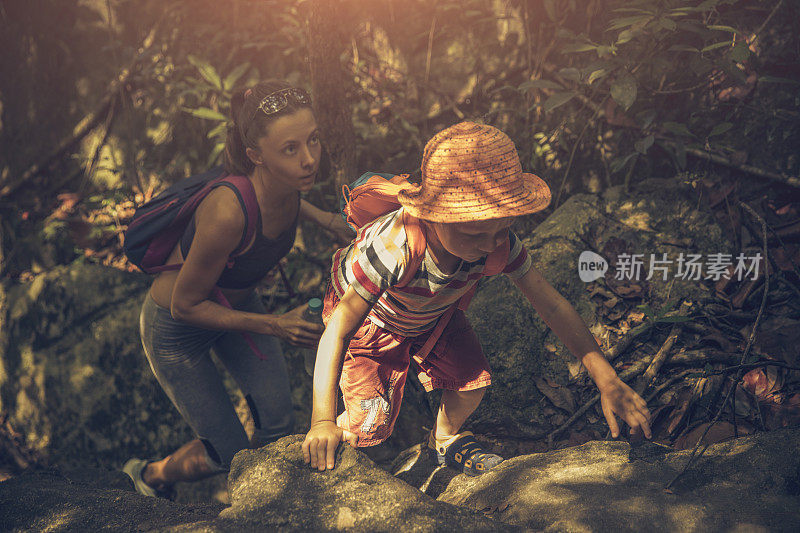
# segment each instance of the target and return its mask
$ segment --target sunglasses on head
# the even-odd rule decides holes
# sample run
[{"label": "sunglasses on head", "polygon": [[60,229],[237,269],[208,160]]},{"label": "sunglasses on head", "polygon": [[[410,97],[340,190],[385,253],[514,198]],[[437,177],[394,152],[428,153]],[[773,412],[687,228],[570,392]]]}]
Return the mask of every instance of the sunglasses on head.
[{"label": "sunglasses on head", "polygon": [[279,90],[269,94],[261,100],[253,116],[259,111],[263,112],[267,115],[272,115],[286,108],[289,103],[288,97],[291,97],[297,104],[306,105],[311,105],[311,99],[308,93],[302,89],[292,87]]}]

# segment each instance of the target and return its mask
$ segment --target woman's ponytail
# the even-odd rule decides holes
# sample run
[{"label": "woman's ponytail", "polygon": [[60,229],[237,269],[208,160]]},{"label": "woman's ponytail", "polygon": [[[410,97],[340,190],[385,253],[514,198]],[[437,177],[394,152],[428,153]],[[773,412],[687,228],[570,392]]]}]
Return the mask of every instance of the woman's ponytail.
[{"label": "woman's ponytail", "polygon": [[240,89],[234,93],[231,99],[231,113],[233,121],[232,125],[228,127],[225,149],[225,156],[224,160],[226,171],[232,174],[241,175],[249,175],[253,172],[255,165],[247,155],[246,150],[247,147],[242,136],[240,125],[241,123],[241,113],[245,99],[245,93],[250,89]]}]

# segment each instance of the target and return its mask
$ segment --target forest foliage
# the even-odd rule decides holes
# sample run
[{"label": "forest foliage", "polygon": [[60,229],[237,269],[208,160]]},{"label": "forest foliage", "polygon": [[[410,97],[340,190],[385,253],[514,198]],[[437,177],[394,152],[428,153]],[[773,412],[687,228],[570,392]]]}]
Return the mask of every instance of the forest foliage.
[{"label": "forest foliage", "polygon": [[[339,48],[339,64],[325,66],[345,72],[347,105],[351,108],[358,170],[409,172],[418,167],[423,146],[433,132],[466,118],[497,125],[515,140],[524,169],[541,175],[552,187],[555,207],[574,191],[599,189],[649,177],[702,172],[709,163],[696,155],[713,153],[733,167],[748,165],[777,176],[797,176],[800,123],[798,8],[796,2],[739,0],[405,0],[342,0],[329,16],[345,38],[330,42]],[[0,208],[4,275],[16,276],[75,259],[86,242],[116,242],[134,206],[176,179],[203,170],[220,160],[232,89],[272,76],[309,88],[308,14],[325,3],[305,0],[32,0],[0,3],[0,147]],[[322,179],[313,194],[316,202],[333,207],[335,185]]]}]

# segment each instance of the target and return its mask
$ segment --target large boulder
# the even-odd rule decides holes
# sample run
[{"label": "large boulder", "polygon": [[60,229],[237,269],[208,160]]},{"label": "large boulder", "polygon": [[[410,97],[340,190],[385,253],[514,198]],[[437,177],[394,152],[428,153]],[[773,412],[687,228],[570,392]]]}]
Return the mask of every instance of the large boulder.
[{"label": "large boulder", "polygon": [[92,470],[76,473],[45,472],[25,474],[0,483],[0,525],[18,531],[111,529],[116,530],[231,531],[501,531],[517,530],[550,531],[798,531],[800,522],[800,429],[792,428],[715,444],[666,492],[665,486],[686,464],[690,451],[674,452],[649,444],[633,448],[628,443],[598,441],[557,451],[516,457],[478,478],[450,474],[436,499],[383,471],[358,450],[345,446],[338,449],[336,469],[324,472],[313,471],[302,462],[299,435],[287,437],[258,450],[240,452],[235,456],[229,478],[232,506],[178,504],[133,493],[129,481],[119,474]]},{"label": "large boulder", "polygon": [[692,450],[665,453],[669,449],[648,443],[633,449],[628,443],[595,441],[562,450],[513,458],[479,478],[455,477],[438,500],[475,509],[491,509],[495,518],[506,523],[549,531],[800,531],[800,429],[794,428],[745,437],[713,445],[667,491],[666,486],[687,464]]},{"label": "large boulder", "polygon": [[[649,261],[650,254],[668,254],[668,259],[675,260],[680,252],[702,254],[731,253],[731,244],[710,214],[698,209],[697,193],[689,186],[679,180],[650,179],[637,184],[626,194],[621,186],[612,187],[600,195],[580,194],[571,197],[528,235],[521,235],[532,257],[534,267],[570,302],[591,329],[597,321],[596,307],[578,273],[578,257],[585,250],[599,253],[611,244],[627,243],[629,253],[641,253]],[[492,368],[494,383],[469,423],[475,432],[531,438],[541,437],[551,428],[543,412],[543,397],[533,377],[543,376],[563,386],[575,375],[575,358],[536,314],[531,305],[505,276],[498,276],[482,283],[467,314],[480,338]],[[657,276],[645,281],[646,270],[640,279],[643,290],[626,301],[636,304],[648,302],[657,310],[665,301],[668,293],[673,297],[696,299],[707,295],[708,289],[698,281],[675,279],[674,270],[665,281]],[[616,274],[611,266],[599,283],[604,283]],[[604,257],[611,262],[615,257]]]},{"label": "large boulder", "polygon": [[32,282],[13,286],[8,290],[7,307],[8,341],[5,352],[0,355],[0,411],[7,413],[12,426],[25,436],[28,445],[54,465],[117,466],[129,455],[162,453],[179,444],[189,436],[188,430],[155,380],[144,357],[138,333],[139,310],[150,281],[149,277],[89,264],[74,263],[37,276]]}]

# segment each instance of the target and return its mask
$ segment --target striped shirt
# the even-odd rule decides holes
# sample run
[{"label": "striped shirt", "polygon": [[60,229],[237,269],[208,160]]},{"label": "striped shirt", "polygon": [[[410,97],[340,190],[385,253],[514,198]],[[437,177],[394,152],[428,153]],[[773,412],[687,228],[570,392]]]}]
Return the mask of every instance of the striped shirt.
[{"label": "striped shirt", "polygon": [[[402,287],[394,287],[403,274],[409,255],[401,208],[378,218],[360,229],[357,237],[350,245],[334,253],[331,278],[336,295],[341,298],[348,286],[352,286],[359,295],[373,306],[368,318],[376,325],[405,336],[415,336],[430,330],[448,307],[459,300],[482,276],[485,258],[472,262],[461,261],[456,271],[451,274],[445,274],[437,267],[427,249],[422,264],[409,283]],[[526,249],[513,232],[509,232],[510,251],[504,273],[514,279],[520,277],[530,269],[531,259]]]}]

